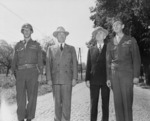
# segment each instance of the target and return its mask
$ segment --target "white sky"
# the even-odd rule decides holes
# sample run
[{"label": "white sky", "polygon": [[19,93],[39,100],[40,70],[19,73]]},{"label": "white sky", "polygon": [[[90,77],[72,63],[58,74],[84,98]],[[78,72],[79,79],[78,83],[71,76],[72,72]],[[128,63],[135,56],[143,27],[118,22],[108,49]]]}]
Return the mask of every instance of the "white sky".
[{"label": "white sky", "polygon": [[[76,47],[81,47],[82,53],[82,60],[86,62],[87,48],[85,45],[85,42],[89,41],[91,37],[91,34],[93,30],[93,23],[90,19],[91,14],[89,8],[95,5],[95,0],[0,0],[0,39],[4,39],[5,40],[9,43],[15,43],[22,39],[23,39],[23,37],[20,31],[21,27],[23,24],[28,22],[33,25],[34,31],[33,35],[32,36],[33,39],[40,39],[44,37],[44,36],[48,36],[50,35],[53,39],[52,33],[56,30],[58,26],[63,26],[70,33],[68,37],[67,38],[66,43],[67,43]],[[15,13],[14,14],[9,11],[10,10]],[[8,9],[4,8],[7,7]],[[78,55],[78,50],[77,53]]]}]

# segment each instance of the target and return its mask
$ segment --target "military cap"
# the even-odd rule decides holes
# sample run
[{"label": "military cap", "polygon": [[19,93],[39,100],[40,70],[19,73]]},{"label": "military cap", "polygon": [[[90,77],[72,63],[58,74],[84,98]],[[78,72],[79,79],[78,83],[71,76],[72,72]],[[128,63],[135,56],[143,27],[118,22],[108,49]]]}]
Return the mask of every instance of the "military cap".
[{"label": "military cap", "polygon": [[33,28],[31,24],[27,23],[23,25],[21,29],[21,33],[23,33],[23,30],[28,29],[30,29],[33,33]]}]

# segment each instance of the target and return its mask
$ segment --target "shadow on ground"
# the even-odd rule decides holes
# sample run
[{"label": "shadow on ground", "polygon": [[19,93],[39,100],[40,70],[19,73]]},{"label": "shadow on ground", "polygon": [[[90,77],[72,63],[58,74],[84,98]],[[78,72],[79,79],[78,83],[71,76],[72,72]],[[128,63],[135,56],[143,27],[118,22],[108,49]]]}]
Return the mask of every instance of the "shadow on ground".
[{"label": "shadow on ground", "polygon": [[144,83],[139,83],[137,86],[141,87],[143,89],[149,89],[150,91],[150,86]]}]

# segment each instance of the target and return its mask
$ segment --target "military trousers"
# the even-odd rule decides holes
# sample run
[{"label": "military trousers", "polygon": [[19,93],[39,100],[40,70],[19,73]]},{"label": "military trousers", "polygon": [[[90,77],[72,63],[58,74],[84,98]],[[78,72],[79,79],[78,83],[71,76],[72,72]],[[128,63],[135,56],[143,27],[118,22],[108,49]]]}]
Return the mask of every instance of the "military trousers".
[{"label": "military trousers", "polygon": [[53,90],[54,105],[55,107],[54,112],[55,114],[54,121],[70,121],[71,109],[71,101],[72,89],[72,85],[56,84],[52,86]]},{"label": "military trousers", "polygon": [[132,107],[133,103],[133,73],[129,71],[112,70],[112,81],[111,79],[113,93],[114,97],[114,102],[116,117],[116,121],[133,121]]},{"label": "military trousers", "polygon": [[16,93],[17,107],[17,113],[18,119],[19,121],[25,119],[25,118],[29,119],[33,119],[35,116],[36,104],[37,100],[38,86],[38,72],[37,68],[30,68],[28,69],[22,69],[17,71],[16,80],[16,91],[17,95]]}]

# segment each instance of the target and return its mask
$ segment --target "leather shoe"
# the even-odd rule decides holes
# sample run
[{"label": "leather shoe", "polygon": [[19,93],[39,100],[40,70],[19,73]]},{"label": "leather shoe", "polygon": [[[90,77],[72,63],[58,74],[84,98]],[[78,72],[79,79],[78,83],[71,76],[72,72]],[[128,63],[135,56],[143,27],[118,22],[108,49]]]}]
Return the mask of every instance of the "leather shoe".
[{"label": "leather shoe", "polygon": [[31,121],[31,119],[27,119],[27,121]]}]

